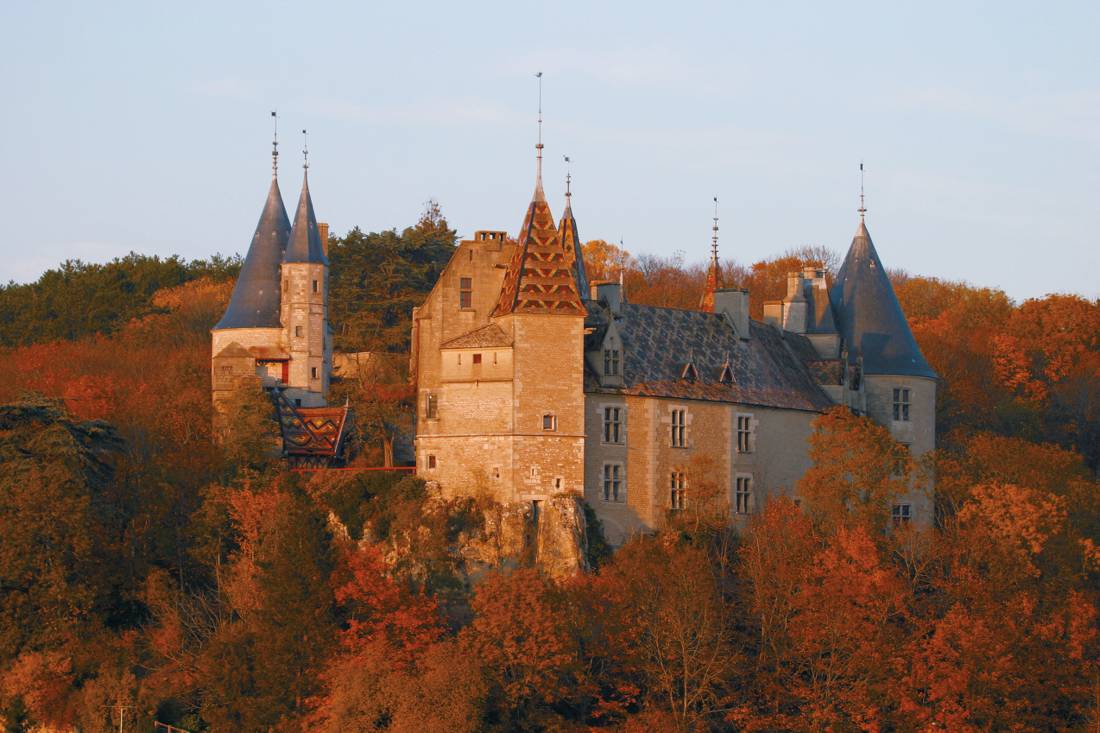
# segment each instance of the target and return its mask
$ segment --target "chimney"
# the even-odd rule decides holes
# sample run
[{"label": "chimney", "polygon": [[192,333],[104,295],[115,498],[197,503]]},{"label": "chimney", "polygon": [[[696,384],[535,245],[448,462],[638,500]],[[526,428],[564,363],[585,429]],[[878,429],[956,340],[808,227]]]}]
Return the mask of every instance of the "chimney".
[{"label": "chimney", "polygon": [[771,301],[766,301],[763,306],[763,322],[767,324],[772,325],[778,328],[782,328],[783,314],[783,301],[779,300],[773,300]]},{"label": "chimney", "polygon": [[329,251],[329,224],[325,222],[318,222],[317,225],[320,239],[325,257],[327,258]]},{"label": "chimney", "polygon": [[714,312],[724,314],[729,320],[738,336],[743,340],[748,340],[750,336],[749,309],[749,291],[741,289],[717,289],[714,294]]},{"label": "chimney", "polygon": [[606,306],[612,313],[616,315],[620,313],[622,301],[622,287],[619,282],[605,281],[598,281],[592,283],[590,287],[590,294],[592,299],[600,302]]},{"label": "chimney", "polygon": [[805,333],[807,329],[808,317],[808,306],[803,289],[803,277],[801,272],[788,273],[788,282],[787,295],[783,303],[783,325],[785,329],[794,333]]}]

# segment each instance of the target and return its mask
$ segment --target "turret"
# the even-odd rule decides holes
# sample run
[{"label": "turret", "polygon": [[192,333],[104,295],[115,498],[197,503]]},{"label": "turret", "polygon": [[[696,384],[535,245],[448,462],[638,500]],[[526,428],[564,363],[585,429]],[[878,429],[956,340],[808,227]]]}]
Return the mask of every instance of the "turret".
[{"label": "turret", "polygon": [[327,325],[328,266],[309,191],[307,162],[301,192],[282,266],[282,307],[281,318],[290,357],[287,398],[302,406],[319,406],[325,404],[331,369],[331,342]]},{"label": "turret", "polygon": [[[584,298],[589,294],[589,286],[585,269],[582,245],[571,206],[571,174],[566,175],[566,203],[558,229],[558,234],[565,252],[566,257],[570,262],[570,267],[578,293]],[[569,161],[568,157],[564,160]]]}]

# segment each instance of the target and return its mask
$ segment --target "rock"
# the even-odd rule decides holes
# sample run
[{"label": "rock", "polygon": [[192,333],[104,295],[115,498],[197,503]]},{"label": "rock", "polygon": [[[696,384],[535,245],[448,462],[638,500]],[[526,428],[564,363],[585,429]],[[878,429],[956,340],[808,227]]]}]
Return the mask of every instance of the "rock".
[{"label": "rock", "polygon": [[538,521],[535,558],[536,564],[545,570],[551,577],[559,578],[572,576],[589,569],[586,557],[586,522],[582,502],[578,497],[565,495],[553,497],[541,503]]}]

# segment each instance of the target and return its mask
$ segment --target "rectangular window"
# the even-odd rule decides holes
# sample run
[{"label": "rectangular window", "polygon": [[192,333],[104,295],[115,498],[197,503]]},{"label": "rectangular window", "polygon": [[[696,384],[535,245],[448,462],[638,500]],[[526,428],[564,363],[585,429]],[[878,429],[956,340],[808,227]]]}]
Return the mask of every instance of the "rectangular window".
[{"label": "rectangular window", "polygon": [[472,308],[472,278],[462,277],[464,278],[460,278],[460,308],[464,309],[468,309]]},{"label": "rectangular window", "polygon": [[911,449],[910,444],[906,443],[899,444],[904,447],[907,455],[899,456],[896,461],[891,474],[895,477],[905,476],[908,462],[908,453]]},{"label": "rectangular window", "polygon": [[314,293],[318,293],[319,289],[319,284],[318,280],[313,280],[312,283],[312,292]]},{"label": "rectangular window", "polygon": [[752,416],[748,415],[738,414],[736,420],[737,453],[748,453],[752,452],[753,445],[752,436]]},{"label": "rectangular window", "polygon": [[911,506],[908,504],[895,504],[892,508],[892,519],[894,527],[899,527],[903,525],[908,525],[911,518]]},{"label": "rectangular window", "polygon": [[436,395],[430,392],[426,397],[425,416],[429,419],[434,419],[438,418],[438,400]]},{"label": "rectangular window", "polygon": [[548,413],[543,415],[543,431],[553,431],[557,429],[556,415]]},{"label": "rectangular window", "polygon": [[427,456],[427,465],[428,469],[435,469],[437,465],[436,458],[435,454],[431,454]]},{"label": "rectangular window", "polygon": [[671,412],[671,447],[686,447],[686,410],[682,409],[673,409]]},{"label": "rectangular window", "polygon": [[604,374],[607,376],[615,376],[619,375],[620,367],[620,353],[618,349],[604,349]]},{"label": "rectangular window", "polygon": [[603,442],[611,444],[622,444],[622,408],[618,407],[605,407],[603,413]]},{"label": "rectangular window", "polygon": [[752,500],[752,476],[738,475],[735,480],[735,514],[748,514],[751,512]]},{"label": "rectangular window", "polygon": [[316,380],[320,377],[318,375],[319,371],[317,367],[316,367],[312,367],[311,370],[311,379]]},{"label": "rectangular window", "polygon": [[302,337],[303,333],[303,327],[299,325],[300,326],[295,326],[295,337]]},{"label": "rectangular window", "polygon": [[482,364],[482,354],[478,353],[474,353],[472,357],[473,364]]},{"label": "rectangular window", "polygon": [[670,474],[670,508],[675,511],[682,511],[686,506],[686,475],[682,472],[675,471]]},{"label": "rectangular window", "polygon": [[624,502],[626,499],[626,490],[624,480],[624,470],[621,463],[605,463],[603,466],[603,497],[604,501],[613,502]]},{"label": "rectangular window", "polygon": [[893,420],[906,422],[910,421],[910,389],[906,388],[893,388]]}]

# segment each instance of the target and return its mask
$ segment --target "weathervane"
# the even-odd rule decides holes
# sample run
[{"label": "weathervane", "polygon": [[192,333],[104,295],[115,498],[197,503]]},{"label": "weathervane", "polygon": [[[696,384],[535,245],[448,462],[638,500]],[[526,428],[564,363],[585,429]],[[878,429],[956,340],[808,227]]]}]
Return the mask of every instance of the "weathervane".
[{"label": "weathervane", "polygon": [[273,119],[274,135],[273,133],[272,162],[273,178],[277,178],[278,162],[278,149],[277,130],[278,118],[277,111],[270,112]]},{"label": "weathervane", "polygon": [[570,165],[571,161],[570,156],[566,155],[562,157],[567,166],[566,185],[566,193],[567,203],[571,196],[571,178]]},{"label": "weathervane", "polygon": [[307,130],[303,128],[302,132],[303,136],[303,168],[308,170],[309,167],[308,158],[309,151],[308,150],[308,137]]},{"label": "weathervane", "polygon": [[542,80],[543,72],[539,71],[535,75],[538,80],[538,141],[536,146],[537,154],[537,182],[541,188],[542,170],[542,152],[543,148],[542,137]]},{"label": "weathervane", "polygon": [[866,212],[864,190],[864,165],[861,160],[860,167],[860,207],[858,210],[862,221]]},{"label": "weathervane", "polygon": [[716,269],[717,268],[718,258],[718,233],[719,229],[718,222],[718,197],[715,195],[713,199],[715,206],[712,231],[712,259]]}]

